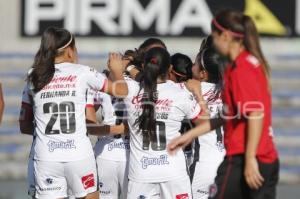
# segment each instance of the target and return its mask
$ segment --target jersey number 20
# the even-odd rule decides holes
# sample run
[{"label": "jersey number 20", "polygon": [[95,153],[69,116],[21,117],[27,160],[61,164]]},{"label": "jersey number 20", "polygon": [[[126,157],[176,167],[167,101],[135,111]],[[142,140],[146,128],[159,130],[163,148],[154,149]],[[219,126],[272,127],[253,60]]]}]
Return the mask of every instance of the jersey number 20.
[{"label": "jersey number 20", "polygon": [[[46,114],[51,114],[51,117],[47,125],[45,130],[45,134],[58,134],[61,132],[60,131],[65,134],[69,134],[74,133],[76,129],[75,112],[75,107],[73,102],[63,102],[59,104],[52,102],[48,102],[50,103],[45,103],[43,106],[43,112]],[[56,122],[58,118],[59,115],[60,121],[60,130],[54,130],[53,127]]]}]

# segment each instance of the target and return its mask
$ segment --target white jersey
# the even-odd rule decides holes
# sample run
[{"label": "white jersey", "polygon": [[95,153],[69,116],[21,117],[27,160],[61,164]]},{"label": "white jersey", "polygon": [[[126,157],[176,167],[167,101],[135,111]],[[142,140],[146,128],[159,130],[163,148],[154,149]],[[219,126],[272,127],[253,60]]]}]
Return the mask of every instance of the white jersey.
[{"label": "white jersey", "polygon": [[[223,137],[224,133],[222,127],[221,127],[217,129],[204,135],[198,137],[198,141],[200,146],[200,152],[197,143],[195,146],[195,159],[197,160],[198,157],[200,157],[200,161],[211,162],[222,160],[225,154],[225,151],[223,141]],[[216,86],[218,85],[210,83],[204,82],[201,83],[202,93],[203,97],[208,106],[210,113],[210,117],[212,118],[219,117],[219,115],[222,111],[223,105],[220,94],[220,89]]]},{"label": "white jersey", "polygon": [[138,125],[135,125],[136,120],[141,112],[141,101],[143,93],[143,90],[140,91],[140,87],[138,83],[131,79],[126,79],[128,86],[129,92],[124,101],[127,107],[128,119],[128,123],[130,130],[130,149],[129,172],[129,178],[131,181],[147,183],[158,183],[181,178],[187,175],[187,172],[184,153],[181,149],[174,155],[169,155],[166,149],[168,142],[172,139],[180,135],[180,130],[182,119],[194,119],[200,114],[200,107],[191,93],[185,90],[183,84],[177,84],[172,81],[168,81],[157,85],[158,97],[156,104],[156,116],[157,134],[151,141],[147,143],[148,138],[144,137],[138,130]]},{"label": "white jersey", "polygon": [[[100,136],[94,147],[95,157],[108,160],[119,161],[127,161],[129,153],[129,136],[116,136]],[[93,98],[95,100],[88,100],[88,103],[91,104],[93,103],[102,106],[97,111],[97,115],[101,115],[103,119],[102,118],[102,123],[106,125],[116,125],[117,115],[116,117],[115,111],[125,110],[124,103],[115,103],[113,106],[111,96],[105,93],[101,92],[95,92]]]},{"label": "white jersey", "polygon": [[[59,64],[55,64],[55,71],[54,76],[49,84],[48,84],[40,91],[35,94],[32,90],[32,86],[28,84],[25,87],[22,99],[23,103],[32,104],[35,123],[35,131],[36,137],[34,147],[34,159],[45,161],[57,161],[61,162],[76,161],[88,158],[93,155],[92,145],[87,135],[85,116],[86,98],[87,90],[90,88],[97,90],[101,90],[105,87],[106,80],[105,76],[90,67],[71,63],[63,63]],[[33,105],[30,101],[31,96],[33,100]]]}]

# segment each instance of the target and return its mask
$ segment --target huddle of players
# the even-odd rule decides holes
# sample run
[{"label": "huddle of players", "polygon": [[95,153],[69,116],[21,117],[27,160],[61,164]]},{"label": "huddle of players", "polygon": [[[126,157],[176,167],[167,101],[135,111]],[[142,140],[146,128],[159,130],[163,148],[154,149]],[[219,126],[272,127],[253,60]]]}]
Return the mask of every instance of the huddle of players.
[{"label": "huddle of players", "polygon": [[[202,126],[204,120],[220,118],[223,111],[221,92],[223,88],[223,75],[227,61],[214,48],[212,35],[203,40],[199,51],[193,64],[188,56],[178,53],[170,56],[165,45],[161,40],[153,38],[148,39],[135,51],[127,50],[123,56],[114,52],[109,55],[108,66],[109,70],[102,74],[89,67],[77,64],[77,53],[74,36],[66,30],[57,28],[48,28],[43,34],[40,48],[36,56],[32,69],[28,75],[28,80],[23,92],[20,125],[22,133],[34,135],[28,170],[29,193],[36,198],[64,198],[70,196],[78,198],[94,199],[99,197],[97,190],[99,189],[101,198],[177,198],[207,198],[216,194],[216,186],[211,186],[217,174],[217,170],[225,155],[222,127],[211,129],[210,133],[197,137],[191,145],[174,153],[172,148],[167,149],[170,141],[175,140],[172,144],[176,149],[176,138],[190,129],[196,129]],[[211,26],[221,32],[229,32],[233,37],[241,35],[220,25],[215,19]],[[86,133],[99,136],[93,150]],[[232,11],[226,11],[237,16],[242,14]]]},{"label": "huddle of players", "polygon": [[[212,38],[209,36],[203,40],[200,50],[196,57],[195,65],[188,56],[180,53],[176,53],[170,57],[172,67],[168,72],[168,79],[185,87],[183,83],[190,79],[195,79],[201,82],[202,95],[209,111],[211,117],[218,117],[219,112],[222,111],[222,101],[220,97],[222,78],[222,74],[225,62],[212,46]],[[102,198],[117,198],[121,193],[121,198],[126,198],[128,187],[128,171],[130,151],[129,135],[112,135],[108,136],[100,136],[94,148],[98,167],[98,172],[100,183],[100,194]],[[188,171],[193,187],[193,193],[192,194],[194,198],[207,198],[209,186],[213,182],[217,169],[225,154],[223,143],[223,130],[220,128],[213,132],[198,138],[193,145],[186,147],[185,152]],[[112,98],[107,94],[99,92],[90,92],[87,109],[94,109],[96,105],[97,122],[106,125],[119,125],[122,121],[126,126],[128,115],[124,101],[116,98]],[[143,73],[142,62],[144,53],[153,48],[161,48],[166,50],[166,45],[160,40],[156,38],[149,38],[140,46],[136,52],[129,50],[124,53],[123,60],[124,68],[126,68],[124,75],[139,83],[143,78]],[[193,127],[193,123],[190,120],[185,119],[182,123],[179,132],[183,133]],[[140,190],[137,194],[146,196],[149,192]],[[183,194],[188,193],[189,197],[191,193],[182,191]],[[156,179],[150,183],[158,183]],[[183,187],[184,181],[178,185]],[[97,134],[97,132],[89,132],[92,134]],[[104,71],[109,76],[109,71]],[[144,182],[142,177],[139,181]],[[160,169],[159,164],[156,169]],[[187,180],[186,184],[191,184]],[[154,174],[149,172],[150,176]],[[157,193],[161,194],[159,190]]]}]

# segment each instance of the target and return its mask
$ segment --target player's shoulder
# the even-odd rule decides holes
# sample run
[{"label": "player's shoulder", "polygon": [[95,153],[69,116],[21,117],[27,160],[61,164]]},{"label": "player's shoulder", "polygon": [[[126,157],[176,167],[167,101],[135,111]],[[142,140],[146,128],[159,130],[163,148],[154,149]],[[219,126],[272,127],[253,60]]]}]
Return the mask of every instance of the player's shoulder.
[{"label": "player's shoulder", "polygon": [[212,90],[215,90],[217,86],[217,84],[205,82],[201,82],[201,88],[202,94],[206,93]]},{"label": "player's shoulder", "polygon": [[253,55],[249,52],[247,51],[245,51],[239,56],[238,61],[237,59],[239,65],[240,65],[239,69],[242,70],[256,69],[260,67],[261,65],[260,61]]},{"label": "player's shoulder", "polygon": [[169,90],[172,94],[170,95],[173,96],[176,100],[180,101],[181,100],[185,100],[190,98],[192,98],[190,97],[194,95],[189,91],[185,85],[185,83],[176,83],[172,81],[168,81],[169,85]]},{"label": "player's shoulder", "polygon": [[90,66],[86,65],[78,64],[74,64],[74,69],[75,67],[78,71],[83,72],[98,72],[96,69]]}]

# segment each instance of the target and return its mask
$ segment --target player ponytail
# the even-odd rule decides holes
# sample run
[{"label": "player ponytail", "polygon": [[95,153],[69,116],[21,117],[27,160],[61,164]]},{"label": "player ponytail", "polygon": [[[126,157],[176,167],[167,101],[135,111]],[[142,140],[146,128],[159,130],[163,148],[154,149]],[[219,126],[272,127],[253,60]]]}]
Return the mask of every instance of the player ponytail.
[{"label": "player ponytail", "polygon": [[151,139],[155,138],[156,128],[156,122],[155,105],[159,94],[157,91],[157,80],[165,81],[167,76],[168,70],[170,66],[170,56],[168,52],[162,48],[156,47],[151,49],[145,54],[144,65],[144,77],[142,83],[141,81],[141,86],[144,91],[142,98],[141,106],[142,110],[142,114],[137,119],[136,123],[139,127],[139,130],[142,131],[143,136],[148,139],[143,140],[149,144],[142,145],[148,147]]},{"label": "player ponytail", "polygon": [[230,10],[225,10],[220,12],[213,20],[211,26],[213,32],[217,32],[221,33],[223,31],[228,31],[234,36],[235,40],[241,41],[245,47],[247,51],[248,51],[259,60],[260,63],[263,68],[264,73],[269,83],[270,75],[270,68],[262,52],[259,40],[259,36],[255,25],[251,17],[245,15],[241,12]]},{"label": "player ponytail", "polygon": [[49,83],[53,77],[55,70],[54,64],[55,62],[55,57],[61,55],[68,46],[74,48],[75,44],[75,40],[71,33],[65,29],[50,27],[45,30],[43,34],[41,39],[41,43],[38,51],[35,56],[33,65],[32,66],[33,70],[28,76],[28,80],[33,86],[33,91],[38,92],[43,89],[43,87]]}]

